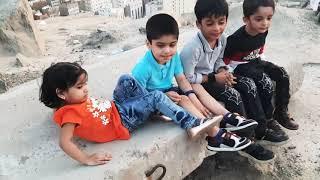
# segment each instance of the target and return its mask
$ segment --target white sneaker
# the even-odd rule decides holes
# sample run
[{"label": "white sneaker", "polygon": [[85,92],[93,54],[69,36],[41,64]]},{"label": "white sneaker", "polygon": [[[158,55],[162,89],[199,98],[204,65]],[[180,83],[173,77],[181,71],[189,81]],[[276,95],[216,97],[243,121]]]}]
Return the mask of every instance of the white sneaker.
[{"label": "white sneaker", "polygon": [[219,124],[223,117],[222,115],[218,115],[220,116],[216,116],[209,118],[202,119],[199,125],[188,129],[188,133],[191,138],[194,138],[199,135],[207,131],[208,129],[213,127],[219,125]]}]

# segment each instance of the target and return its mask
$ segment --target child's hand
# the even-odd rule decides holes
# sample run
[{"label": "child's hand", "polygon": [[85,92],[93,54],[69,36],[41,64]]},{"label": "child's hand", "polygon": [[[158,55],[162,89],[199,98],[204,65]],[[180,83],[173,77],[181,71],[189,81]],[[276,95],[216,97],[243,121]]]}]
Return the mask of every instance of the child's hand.
[{"label": "child's hand", "polygon": [[235,84],[236,84],[238,83],[234,80],[238,79],[234,76],[233,75],[232,73],[228,73],[227,78],[226,86],[227,84],[230,88],[231,87]]},{"label": "child's hand", "polygon": [[230,74],[226,71],[221,71],[223,72],[220,72],[216,74],[215,75],[216,82],[220,84],[226,84],[228,79],[228,74]]},{"label": "child's hand", "polygon": [[180,99],[181,101],[181,96],[176,92],[172,91],[168,91],[167,93],[166,91],[166,94],[170,99],[176,103],[179,103]]},{"label": "child's hand", "polygon": [[217,71],[217,73],[223,72],[227,72],[228,70],[224,67],[220,67]]},{"label": "child's hand", "polygon": [[88,157],[85,163],[83,163],[90,166],[101,165],[106,164],[106,163],[112,159],[112,158],[111,154],[107,153],[103,154],[99,154],[95,153],[96,154],[93,154],[89,156]]},{"label": "child's hand", "polygon": [[206,117],[210,117],[212,114],[207,108],[202,105],[196,108],[199,109],[202,114]]}]

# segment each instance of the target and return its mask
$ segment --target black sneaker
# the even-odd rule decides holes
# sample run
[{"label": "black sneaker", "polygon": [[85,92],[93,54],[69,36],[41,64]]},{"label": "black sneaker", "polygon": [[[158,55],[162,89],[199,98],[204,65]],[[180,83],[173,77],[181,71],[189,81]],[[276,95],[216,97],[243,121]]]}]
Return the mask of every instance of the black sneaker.
[{"label": "black sneaker", "polygon": [[253,130],[258,124],[257,122],[251,119],[246,119],[242,116],[231,113],[227,113],[223,118],[221,122],[220,123],[220,127],[225,129],[228,131],[238,131],[244,129]]},{"label": "black sneaker", "polygon": [[271,151],[258,144],[254,143],[252,144],[246,148],[240,151],[239,150],[239,154],[252,160],[259,163],[266,163],[272,161],[275,157],[274,153]]},{"label": "black sneaker", "polygon": [[287,143],[289,139],[288,135],[285,133],[280,133],[271,129],[267,129],[264,136],[261,137],[257,136],[258,143],[261,144],[270,145],[279,146]]},{"label": "black sneaker", "polygon": [[271,129],[275,131],[284,135],[286,134],[283,130],[281,126],[276,120],[272,119],[268,121],[267,124],[267,128]]},{"label": "black sneaker", "polygon": [[251,140],[244,137],[240,137],[232,133],[225,130],[226,129],[221,129],[223,132],[221,137],[221,141],[219,142],[213,137],[211,137],[207,136],[206,139],[208,142],[207,149],[210,151],[238,151],[243,149],[247,147],[251,144]]}]

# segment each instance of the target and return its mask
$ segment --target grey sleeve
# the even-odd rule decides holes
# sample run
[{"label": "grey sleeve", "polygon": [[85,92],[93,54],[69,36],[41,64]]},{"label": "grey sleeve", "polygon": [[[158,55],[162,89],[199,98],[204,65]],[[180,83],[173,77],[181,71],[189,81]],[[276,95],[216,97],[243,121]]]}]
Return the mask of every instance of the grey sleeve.
[{"label": "grey sleeve", "polygon": [[195,68],[199,61],[200,55],[201,55],[199,49],[195,48],[191,48],[191,46],[187,47],[185,46],[181,52],[180,55],[181,61],[184,69],[184,73],[186,77],[191,84],[200,84],[202,81],[202,74],[198,73],[195,72]]},{"label": "grey sleeve", "polygon": [[218,72],[216,71],[221,67],[226,66],[226,65],[223,60],[225,48],[226,46],[226,40],[225,36],[222,36],[222,41],[221,39],[222,47],[222,48],[219,56],[215,63],[214,68],[214,72]]}]

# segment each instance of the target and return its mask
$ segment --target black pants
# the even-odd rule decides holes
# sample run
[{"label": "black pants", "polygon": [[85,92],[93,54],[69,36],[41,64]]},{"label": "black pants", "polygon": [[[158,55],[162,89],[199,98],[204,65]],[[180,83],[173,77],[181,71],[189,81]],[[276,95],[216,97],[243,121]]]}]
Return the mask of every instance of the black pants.
[{"label": "black pants", "polygon": [[214,83],[208,82],[210,83],[202,83],[203,86],[209,94],[219,101],[224,103],[227,110],[231,112],[235,112],[247,117],[255,120],[258,122],[258,126],[255,131],[256,135],[263,136],[266,129],[266,119],[264,111],[260,101],[259,94],[257,93],[257,89],[254,81],[250,78],[234,75],[238,78],[236,80],[237,84],[235,84],[233,88],[226,86],[222,84]]},{"label": "black pants", "polygon": [[266,115],[267,119],[271,119],[274,111],[274,108],[272,104],[272,98],[274,91],[272,80],[276,82],[275,95],[275,112],[283,109],[287,109],[290,97],[289,90],[290,81],[289,83],[289,77],[287,73],[283,67],[280,67],[270,62],[257,59],[248,63],[244,64],[238,65],[234,72],[235,74],[251,78],[253,79],[257,86],[263,108]]}]

